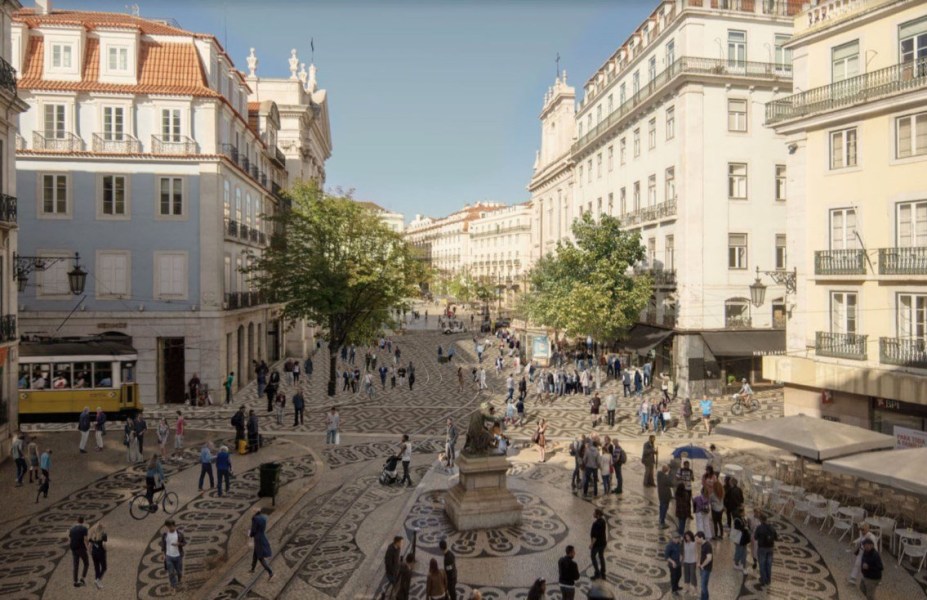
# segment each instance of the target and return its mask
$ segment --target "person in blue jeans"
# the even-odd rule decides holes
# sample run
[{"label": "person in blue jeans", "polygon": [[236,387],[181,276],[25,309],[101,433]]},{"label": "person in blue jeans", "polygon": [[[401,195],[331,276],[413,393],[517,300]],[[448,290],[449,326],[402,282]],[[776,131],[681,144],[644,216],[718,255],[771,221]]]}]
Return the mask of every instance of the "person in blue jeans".
[{"label": "person in blue jeans", "polygon": [[699,558],[697,562],[700,572],[700,583],[701,589],[700,600],[709,600],[709,582],[713,565],[713,556],[711,543],[707,541],[704,532],[700,531],[696,534],[697,545],[700,542]]},{"label": "person in blue jeans", "polygon": [[200,455],[201,471],[197,490],[202,491],[205,476],[208,475],[210,488],[215,487],[215,482],[213,474],[212,464],[217,458],[210,452],[210,443],[206,442],[201,449]]},{"label": "person in blue jeans", "polygon": [[226,493],[229,492],[232,467],[229,451],[227,446],[221,446],[219,452],[216,457],[216,466],[218,482],[217,491],[217,496],[222,497],[222,485],[224,480]]}]

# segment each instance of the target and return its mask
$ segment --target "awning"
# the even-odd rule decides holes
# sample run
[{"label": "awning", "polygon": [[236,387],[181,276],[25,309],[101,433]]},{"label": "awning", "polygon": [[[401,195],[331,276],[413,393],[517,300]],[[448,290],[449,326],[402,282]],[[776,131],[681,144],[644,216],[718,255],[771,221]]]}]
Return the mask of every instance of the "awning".
[{"label": "awning", "polygon": [[927,470],[923,469],[927,458],[927,447],[859,454],[823,462],[823,470],[831,472],[861,478],[897,489],[927,496]]},{"label": "awning", "polygon": [[702,332],[701,336],[715,357],[756,356],[783,353],[786,348],[785,330],[744,330],[742,331]]},{"label": "awning", "polygon": [[635,324],[629,331],[628,337],[626,340],[619,342],[620,347],[629,350],[637,351],[640,354],[645,354],[653,348],[674,334],[673,329],[665,329],[642,324]]}]

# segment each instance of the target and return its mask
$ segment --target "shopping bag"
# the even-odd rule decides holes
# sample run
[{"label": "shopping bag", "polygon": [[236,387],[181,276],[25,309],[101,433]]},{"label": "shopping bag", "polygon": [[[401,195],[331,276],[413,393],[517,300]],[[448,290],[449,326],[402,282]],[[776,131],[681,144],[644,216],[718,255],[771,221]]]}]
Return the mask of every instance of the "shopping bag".
[{"label": "shopping bag", "polygon": [[335,443],[336,445],[340,445],[340,432],[336,432],[335,437]]}]

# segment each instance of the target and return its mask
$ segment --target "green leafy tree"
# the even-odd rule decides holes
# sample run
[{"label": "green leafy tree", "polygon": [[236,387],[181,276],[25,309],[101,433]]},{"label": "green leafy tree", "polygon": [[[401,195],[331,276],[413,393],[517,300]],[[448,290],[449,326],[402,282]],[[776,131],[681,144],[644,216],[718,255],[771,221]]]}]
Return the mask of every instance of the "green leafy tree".
[{"label": "green leafy tree", "polygon": [[318,325],[327,340],[330,360],[328,394],[335,395],[337,355],[341,347],[347,344],[365,344],[385,328],[394,325],[393,310],[408,308],[408,299],[418,295],[420,282],[426,279],[425,266],[416,257],[414,249],[369,210],[348,198],[326,194],[311,184],[299,184],[288,193],[293,209],[269,218],[281,233],[275,237],[275,242],[246,271],[262,292],[283,305],[283,317],[290,320],[305,319]]},{"label": "green leafy tree", "polygon": [[619,220],[608,215],[602,215],[596,220],[587,212],[573,223],[574,242],[567,241],[559,243],[555,252],[541,258],[529,273],[530,291],[522,297],[519,309],[532,321],[571,335],[591,335],[598,339],[609,340],[615,338],[636,322],[652,295],[652,279],[648,276],[635,276],[630,268],[645,257],[639,234],[622,231]]}]

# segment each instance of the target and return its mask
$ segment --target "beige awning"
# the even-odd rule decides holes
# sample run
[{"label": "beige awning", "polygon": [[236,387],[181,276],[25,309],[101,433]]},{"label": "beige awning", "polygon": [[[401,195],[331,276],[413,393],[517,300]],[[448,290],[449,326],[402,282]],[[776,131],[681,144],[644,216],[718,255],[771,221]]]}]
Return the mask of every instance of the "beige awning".
[{"label": "beige awning", "polygon": [[785,450],[812,460],[820,461],[875,450],[893,448],[895,444],[895,437],[859,427],[802,415],[791,416],[721,425],[716,429],[716,433],[754,441]]},{"label": "beige awning", "polygon": [[910,449],[892,450],[881,452],[871,452],[825,461],[822,468],[826,471],[853,476],[904,491],[927,496],[927,471],[924,467],[927,462],[927,448],[912,448]]}]

